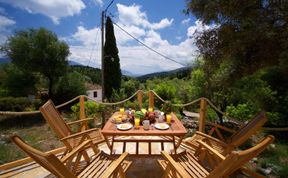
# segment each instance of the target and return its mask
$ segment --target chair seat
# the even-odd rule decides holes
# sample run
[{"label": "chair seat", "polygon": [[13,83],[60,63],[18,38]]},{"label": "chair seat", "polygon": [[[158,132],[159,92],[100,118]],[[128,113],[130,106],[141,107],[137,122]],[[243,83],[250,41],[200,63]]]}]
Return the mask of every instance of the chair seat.
[{"label": "chair seat", "polygon": [[[91,129],[84,131],[87,132],[87,136],[88,134],[90,138],[93,142],[94,143],[98,143],[100,140],[100,142],[104,141],[103,136],[99,130],[100,129]],[[67,139],[67,140],[72,148],[73,148],[79,145],[83,136],[84,135],[79,133],[79,136],[69,139]]]},{"label": "chair seat", "polygon": [[[108,155],[101,151],[100,153],[96,155],[88,166],[83,170],[81,172],[77,177],[81,178],[94,177],[101,177],[105,171],[112,163],[115,159],[112,158]],[[124,160],[121,164],[122,169],[123,167],[124,172],[128,171],[127,170],[130,166],[132,162]],[[120,177],[119,172],[117,176],[118,177]]]},{"label": "chair seat", "polygon": [[190,149],[194,153],[199,146],[199,142],[198,144],[197,140],[206,140],[207,143],[220,153],[223,153],[225,148],[225,147],[222,145],[226,143],[220,144],[218,143],[223,141],[218,140],[215,138],[209,139],[212,138],[208,135],[204,134],[200,132],[196,132],[193,136],[185,141],[186,144],[190,146],[191,146]]},{"label": "chair seat", "polygon": [[[192,153],[183,151],[185,152],[180,153],[176,155],[171,155],[178,165],[184,168],[190,176],[194,178],[199,177],[207,177],[209,174],[208,170],[201,165],[198,161],[198,157],[197,159]],[[164,171],[166,169],[169,162],[165,160],[158,160],[158,162]],[[181,177],[178,173],[174,173],[170,172],[168,176],[169,177],[173,178],[176,177]]]}]

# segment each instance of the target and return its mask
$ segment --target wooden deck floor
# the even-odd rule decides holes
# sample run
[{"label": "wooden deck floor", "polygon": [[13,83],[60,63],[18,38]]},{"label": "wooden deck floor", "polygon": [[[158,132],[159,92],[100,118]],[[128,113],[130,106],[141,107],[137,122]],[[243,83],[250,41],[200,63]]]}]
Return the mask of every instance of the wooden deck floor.
[{"label": "wooden deck floor", "polygon": [[[126,145],[126,151],[130,153],[127,159],[133,161],[133,163],[129,169],[127,173],[127,178],[158,178],[162,176],[163,172],[157,162],[157,159],[161,159],[160,150],[161,152],[161,147],[160,143],[152,143],[152,155],[148,155],[148,143],[139,143],[139,153],[144,155],[135,155],[135,143],[130,143]],[[0,177],[3,178],[7,177],[20,178],[38,178],[49,177],[50,173],[33,161],[32,163],[26,164],[6,171],[0,172]],[[122,143],[115,143],[116,154],[122,154]],[[174,146],[170,143],[165,143],[164,148],[165,151],[169,152]],[[108,148],[104,142],[103,144],[99,145],[100,149],[107,153],[110,153]],[[184,150],[185,145],[182,144],[177,152],[180,152]]]}]

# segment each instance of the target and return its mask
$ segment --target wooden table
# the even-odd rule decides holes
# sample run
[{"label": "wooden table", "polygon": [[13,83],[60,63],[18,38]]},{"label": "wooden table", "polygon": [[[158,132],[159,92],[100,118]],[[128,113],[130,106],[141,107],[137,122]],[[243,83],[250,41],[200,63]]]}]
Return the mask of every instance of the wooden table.
[{"label": "wooden table", "polygon": [[[159,130],[155,128],[150,125],[150,129],[148,130],[144,130],[142,125],[137,129],[133,127],[129,130],[122,131],[117,129],[116,124],[112,123],[111,121],[113,117],[113,116],[118,114],[118,112],[116,112],[109,118],[101,132],[102,132],[109,148],[111,152],[110,151],[111,155],[113,152],[113,148],[114,142],[123,142],[123,152],[125,151],[126,147],[126,142],[135,142],[136,144],[136,155],[138,155],[138,152],[139,142],[147,142],[149,146],[148,148],[149,150],[149,156],[151,153],[151,143],[154,142],[160,142],[161,144],[161,150],[164,150],[164,142],[172,142],[174,147],[174,153],[176,153],[177,149],[180,145],[182,141],[183,138],[187,132],[185,128],[181,122],[174,113],[171,113],[172,119],[172,121],[169,129],[165,130]],[[120,136],[162,136],[166,138],[168,139],[131,139],[116,138]],[[177,143],[175,141],[175,137],[179,137],[179,139]],[[112,137],[111,141],[109,141],[110,136],[111,137]]]}]

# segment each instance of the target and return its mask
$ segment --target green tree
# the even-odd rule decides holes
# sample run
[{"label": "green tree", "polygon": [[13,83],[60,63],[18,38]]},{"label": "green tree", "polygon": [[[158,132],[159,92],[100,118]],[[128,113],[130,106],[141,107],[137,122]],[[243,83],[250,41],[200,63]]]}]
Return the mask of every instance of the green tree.
[{"label": "green tree", "polygon": [[105,39],[106,39],[104,47],[104,78],[105,82],[104,86],[105,90],[105,95],[108,99],[111,97],[113,90],[118,91],[119,91],[121,84],[121,79],[120,60],[118,54],[118,50],[114,33],[114,30],[112,21],[108,15],[106,22],[106,30]]},{"label": "green tree", "polygon": [[66,74],[60,78],[55,87],[55,98],[57,98],[57,102],[61,103],[69,100],[75,97],[80,95],[84,95],[86,93],[85,82],[85,77],[79,73],[74,71]]},{"label": "green tree", "polygon": [[5,88],[8,92],[8,96],[18,97],[23,96],[27,97],[30,94],[35,94],[36,88],[35,89],[35,84],[37,80],[35,76],[33,74],[26,71],[23,71],[13,64],[6,64],[4,68],[3,66],[3,72],[4,74],[2,79],[3,84],[2,84],[4,89]]},{"label": "green tree", "polygon": [[268,1],[264,0],[252,1],[243,1],[237,0],[233,1],[219,0],[215,1],[189,0],[187,4],[187,11],[192,13],[206,25],[217,24],[215,28],[209,29],[197,35],[197,45],[201,53],[204,57],[206,69],[212,71],[220,67],[223,62],[228,61],[234,67],[224,81],[228,82],[232,82],[248,74],[252,74],[259,69],[269,66],[281,65],[282,68],[286,69],[286,74],[288,70],[288,41],[286,40],[288,37],[288,3],[281,1]]},{"label": "green tree", "polygon": [[48,79],[49,83],[49,97],[53,96],[52,89],[55,83],[61,75],[63,75],[67,66],[67,58],[69,54],[69,48],[67,44],[58,40],[57,36],[53,33],[43,28],[37,29],[32,29],[17,31],[14,36],[9,37],[6,43],[2,49],[17,67],[24,71],[29,72],[39,72]]}]

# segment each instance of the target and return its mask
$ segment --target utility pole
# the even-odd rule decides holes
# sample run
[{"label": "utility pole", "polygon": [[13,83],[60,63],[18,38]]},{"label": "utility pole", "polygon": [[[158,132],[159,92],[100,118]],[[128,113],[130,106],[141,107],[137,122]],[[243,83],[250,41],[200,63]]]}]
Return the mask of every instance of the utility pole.
[{"label": "utility pole", "polygon": [[104,25],[105,15],[105,11],[102,11],[101,16],[101,77],[102,93],[102,102],[104,102],[105,98],[105,88],[104,73]]}]

